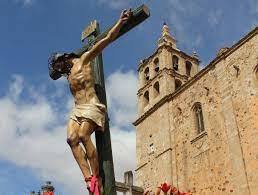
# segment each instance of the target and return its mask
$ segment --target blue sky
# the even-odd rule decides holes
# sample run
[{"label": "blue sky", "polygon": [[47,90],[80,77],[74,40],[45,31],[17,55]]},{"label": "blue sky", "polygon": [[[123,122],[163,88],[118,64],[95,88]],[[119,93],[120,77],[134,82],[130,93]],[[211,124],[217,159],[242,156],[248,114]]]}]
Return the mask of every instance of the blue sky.
[{"label": "blue sky", "polygon": [[111,126],[114,158],[117,177],[120,180],[124,171],[135,168],[135,157],[130,160],[126,158],[128,154],[135,156],[135,133],[131,123],[136,117],[137,107],[136,103],[137,75],[136,70],[140,59],[147,57],[155,50],[157,41],[160,36],[163,22],[167,22],[170,27],[172,35],[177,39],[178,48],[188,53],[197,52],[202,62],[202,67],[214,58],[219,48],[232,45],[258,24],[258,0],[250,0],[205,1],[199,0],[151,0],[145,1],[137,0],[0,0],[0,22],[1,26],[0,37],[0,109],[0,194],[12,195],[27,194],[31,190],[37,190],[44,181],[50,179],[55,183],[58,194],[85,194],[81,176],[77,166],[71,156],[71,152],[65,142],[65,127],[67,116],[72,105],[72,101],[65,80],[53,81],[48,78],[47,59],[51,52],[58,51],[70,51],[81,47],[80,36],[82,30],[94,19],[98,19],[102,30],[115,22],[119,16],[121,9],[132,7],[145,3],[150,7],[151,16],[147,21],[140,25],[108,47],[103,54],[109,111],[111,118]]}]

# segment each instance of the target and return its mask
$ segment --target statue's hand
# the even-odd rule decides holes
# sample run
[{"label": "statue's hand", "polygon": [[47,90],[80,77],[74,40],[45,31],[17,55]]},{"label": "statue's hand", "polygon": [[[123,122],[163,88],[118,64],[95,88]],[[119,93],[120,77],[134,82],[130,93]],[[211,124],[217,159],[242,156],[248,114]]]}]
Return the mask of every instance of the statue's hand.
[{"label": "statue's hand", "polygon": [[131,9],[127,10],[125,10],[127,9],[123,10],[120,16],[120,19],[119,19],[122,24],[126,23],[129,19],[131,17],[132,13]]}]

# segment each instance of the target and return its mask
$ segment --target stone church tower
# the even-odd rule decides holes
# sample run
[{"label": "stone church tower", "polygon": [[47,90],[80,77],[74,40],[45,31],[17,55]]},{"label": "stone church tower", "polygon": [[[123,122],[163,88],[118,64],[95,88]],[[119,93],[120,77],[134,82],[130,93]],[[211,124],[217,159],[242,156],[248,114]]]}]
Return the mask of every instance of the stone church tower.
[{"label": "stone church tower", "polygon": [[189,55],[179,50],[176,45],[176,41],[174,37],[170,35],[169,28],[164,22],[162,31],[162,35],[158,42],[158,47],[154,54],[148,58],[141,61],[138,69],[139,73],[139,82],[140,84],[138,92],[139,102],[139,108],[138,113],[142,114],[152,106],[159,100],[169,94],[173,92],[177,89],[184,83],[192,77],[198,72],[199,68],[199,62],[197,54]]},{"label": "stone church tower", "polygon": [[190,190],[196,194],[244,194],[253,195],[258,194],[258,113],[258,32],[257,27],[230,48],[224,48],[219,51],[215,59],[210,62],[203,70],[199,70],[199,60],[196,53],[189,55],[177,48],[176,39],[170,34],[168,25],[164,24],[161,37],[158,42],[156,51],[146,59],[141,61],[138,68],[139,76],[138,105],[138,119],[133,123],[136,127],[137,161],[136,178],[138,186],[153,189],[163,182],[168,182],[183,191]]}]

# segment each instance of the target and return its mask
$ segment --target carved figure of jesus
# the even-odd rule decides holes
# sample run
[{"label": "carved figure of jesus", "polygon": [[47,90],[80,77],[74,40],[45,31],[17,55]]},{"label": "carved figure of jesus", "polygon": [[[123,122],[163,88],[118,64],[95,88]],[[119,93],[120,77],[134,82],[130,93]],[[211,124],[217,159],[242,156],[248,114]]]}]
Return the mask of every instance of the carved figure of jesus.
[{"label": "carved figure of jesus", "polygon": [[99,194],[102,183],[99,174],[99,167],[97,151],[91,140],[91,135],[94,131],[99,130],[104,131],[106,108],[104,104],[101,104],[96,94],[94,86],[95,85],[93,71],[93,64],[90,62],[99,55],[103,50],[107,46],[116,38],[123,24],[127,22],[131,15],[131,10],[124,10],[117,22],[105,37],[99,41],[89,50],[79,57],[72,53],[70,54],[56,54],[49,60],[49,67],[54,71],[66,76],[70,87],[70,90],[74,98],[75,105],[71,113],[67,129],[67,141],[72,151],[73,155],[79,166],[85,179],[86,184],[88,189],[91,194]]}]

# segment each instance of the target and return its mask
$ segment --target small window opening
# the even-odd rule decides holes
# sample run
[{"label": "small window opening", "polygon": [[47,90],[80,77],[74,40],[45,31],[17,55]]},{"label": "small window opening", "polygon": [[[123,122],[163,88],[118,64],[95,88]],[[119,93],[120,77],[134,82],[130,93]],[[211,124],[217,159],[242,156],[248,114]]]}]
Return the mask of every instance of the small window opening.
[{"label": "small window opening", "polygon": [[192,63],[188,61],[186,61],[186,74],[187,76],[191,76]]},{"label": "small window opening", "polygon": [[147,67],[144,72],[145,79],[147,82],[150,78],[149,67]]},{"label": "small window opening", "polygon": [[176,79],[175,82],[175,90],[179,89],[181,87],[182,83],[180,80]]},{"label": "small window opening", "polygon": [[172,58],[172,62],[173,68],[174,70],[178,70],[178,66],[179,58],[175,55],[173,55]]},{"label": "small window opening", "polygon": [[158,96],[160,93],[160,89],[159,82],[156,82],[154,85],[154,98]]},{"label": "small window opening", "polygon": [[144,107],[146,107],[149,103],[149,93],[147,90],[144,94]]},{"label": "small window opening", "polygon": [[200,103],[195,103],[193,109],[195,118],[195,122],[198,135],[199,134],[205,130],[204,128],[204,124],[203,117],[202,107]]},{"label": "small window opening", "polygon": [[159,71],[159,59],[157,57],[154,61],[154,69],[156,73]]}]

